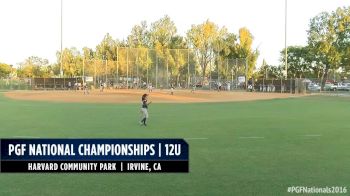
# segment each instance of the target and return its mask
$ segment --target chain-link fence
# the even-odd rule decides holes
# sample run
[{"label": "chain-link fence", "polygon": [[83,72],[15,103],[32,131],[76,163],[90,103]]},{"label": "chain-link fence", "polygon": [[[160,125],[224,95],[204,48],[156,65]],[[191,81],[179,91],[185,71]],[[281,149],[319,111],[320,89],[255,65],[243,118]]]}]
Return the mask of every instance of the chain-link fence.
[{"label": "chain-link fence", "polygon": [[78,67],[82,69],[77,76],[72,76],[69,78],[38,78],[32,79],[30,83],[25,83],[21,82],[22,87],[16,86],[13,82],[11,87],[1,84],[0,88],[4,89],[8,88],[15,89],[68,89],[69,84],[72,86],[76,83],[83,85],[85,83],[93,87],[98,88],[102,85],[107,87],[116,89],[123,88],[133,89],[138,88],[146,88],[150,86],[161,89],[174,88],[186,88],[219,89],[228,90],[245,89],[247,84],[247,68],[246,59],[235,59],[220,57],[214,54],[210,58],[208,65],[202,66],[200,58],[195,51],[191,49],[155,49],[118,47],[116,55],[109,59],[89,59],[85,58],[77,63],[81,63]]},{"label": "chain-link fence", "polygon": [[[102,85],[110,89],[126,88],[128,84],[130,88],[147,88],[147,84],[151,84],[160,88],[166,88],[167,84],[176,88],[187,88],[186,85],[196,84],[200,89],[223,90],[245,90],[253,92],[274,93],[288,93],[303,94],[318,93],[336,95],[350,95],[350,80],[337,81],[308,78],[303,78],[281,79],[276,78],[264,79],[256,79],[252,78],[247,81],[247,88],[244,80],[245,79],[231,71],[231,78],[223,73],[219,79],[213,70],[209,77],[205,77],[204,82],[198,73],[193,72],[187,79],[187,74],[181,75],[171,76],[171,74],[166,77],[160,73],[167,69],[158,65],[158,71],[156,66],[149,66],[148,70],[144,70],[135,66],[130,66],[129,71],[124,73],[122,67],[117,74],[115,71],[109,73],[96,71],[96,75],[91,76],[66,78],[6,78],[0,79],[0,90],[65,90],[82,89],[85,82],[89,88],[98,88]],[[90,64],[93,67],[103,61],[96,61]],[[107,62],[107,65],[114,66],[114,62]]]},{"label": "chain-link fence", "polygon": [[179,89],[186,88],[192,88],[214,90],[244,90],[258,92],[301,93],[316,93],[320,92],[333,93],[345,93],[350,91],[350,81],[342,80],[333,76],[333,80],[325,80],[321,78],[314,79],[298,78],[262,78],[258,79],[252,78],[247,79],[248,73],[247,59],[243,58],[227,58],[213,53],[208,59],[205,66],[201,64],[202,60],[198,53],[192,49],[156,49],[138,48],[118,47],[116,53],[116,55],[107,59],[91,59],[83,58],[83,60],[78,62],[79,72],[73,72],[80,75],[63,78],[0,78],[0,90],[62,90],[78,88],[85,84],[91,88],[100,88],[101,86],[113,89],[118,89],[122,88],[135,89],[151,87],[161,89],[175,88]]},{"label": "chain-link fence", "polygon": [[298,79],[305,85],[303,86],[306,92],[315,93],[337,94],[341,94],[348,95],[350,94],[350,80],[344,79],[337,79],[339,80],[331,79],[326,79],[326,80],[319,78],[310,78],[306,79]]},{"label": "chain-link fence", "polygon": [[350,80],[337,80],[339,81],[331,80],[324,80],[320,78],[292,78],[290,79],[252,79],[248,81],[248,90],[258,92],[275,92],[288,93],[307,94],[314,93],[339,94],[350,95]]},{"label": "chain-link fence", "polygon": [[220,90],[242,90],[246,89],[247,68],[246,59],[238,58],[234,59],[230,59],[226,58],[227,59],[218,59],[216,60],[214,65],[210,65],[209,69],[209,73],[208,80],[209,81],[203,82],[204,86],[207,82],[207,88],[211,89]]},{"label": "chain-link fence", "polygon": [[248,90],[258,92],[271,92],[290,93],[294,93],[298,92],[299,93],[303,88],[298,80],[294,79],[284,79],[280,78],[282,79],[252,79],[248,81]]},{"label": "chain-link fence", "polygon": [[1,79],[0,77],[0,90],[31,90],[32,88],[32,80],[27,78],[5,78]]},{"label": "chain-link fence", "polygon": [[83,61],[83,76],[94,77],[94,85],[97,86],[101,83],[107,83],[108,86],[115,88],[145,88],[150,85],[156,88],[190,88],[194,86],[207,89],[217,88],[221,83],[230,87],[228,89],[243,89],[246,76],[246,59],[228,59],[228,58],[213,60],[207,67],[206,72],[203,76],[203,71],[194,52],[190,49],[173,49],[159,50],[140,48],[118,48],[117,53],[116,60],[100,60],[92,59]]},{"label": "chain-link fence", "polygon": [[187,88],[191,82],[191,78],[197,70],[193,55],[189,49],[178,49],[159,51],[141,48],[140,49],[132,48],[118,48],[116,60],[115,61],[107,60],[98,60],[94,59],[88,60],[84,60],[83,64],[84,70],[84,76],[89,76],[94,78],[94,85],[98,85],[100,83],[104,83],[115,88],[144,88],[150,84],[156,88],[170,88],[170,86],[175,86],[183,88]]},{"label": "chain-link fence", "polygon": [[116,88],[145,88],[149,85],[160,89],[173,87],[176,88],[190,88],[194,86],[206,89],[214,89],[220,86],[227,88],[229,90],[245,88],[245,80],[247,73],[246,59],[213,58],[214,60],[210,62],[206,69],[206,74],[203,74],[202,66],[200,65],[196,55],[191,49],[175,49],[157,50],[141,48],[117,48],[116,61],[106,60],[85,60],[83,66],[85,71],[84,75],[94,77],[94,85],[101,83],[105,83]]}]

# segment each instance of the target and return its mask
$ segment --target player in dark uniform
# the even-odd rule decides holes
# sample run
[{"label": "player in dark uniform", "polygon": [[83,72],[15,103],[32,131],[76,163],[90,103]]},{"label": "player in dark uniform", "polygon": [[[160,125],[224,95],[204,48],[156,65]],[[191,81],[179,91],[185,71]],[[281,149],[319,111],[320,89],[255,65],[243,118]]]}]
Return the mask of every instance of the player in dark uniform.
[{"label": "player in dark uniform", "polygon": [[100,92],[103,92],[104,88],[104,82],[103,84],[102,80],[100,80]]},{"label": "player in dark uniform", "polygon": [[171,93],[169,94],[174,95],[174,86],[175,85],[171,84],[171,90],[170,88],[171,92]]},{"label": "player in dark uniform", "polygon": [[146,121],[148,117],[148,105],[152,103],[153,102],[149,102],[149,104],[147,98],[148,98],[148,94],[143,94],[142,97],[142,103],[141,110],[142,118],[140,122],[140,124],[146,126]]}]

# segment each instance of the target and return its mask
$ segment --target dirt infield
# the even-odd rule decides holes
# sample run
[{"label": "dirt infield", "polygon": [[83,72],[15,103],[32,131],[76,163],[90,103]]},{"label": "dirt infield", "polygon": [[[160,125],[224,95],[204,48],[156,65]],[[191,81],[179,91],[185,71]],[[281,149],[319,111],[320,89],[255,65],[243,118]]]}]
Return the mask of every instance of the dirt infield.
[{"label": "dirt infield", "polygon": [[[84,95],[82,91],[18,91],[6,92],[5,96],[12,99],[19,100],[44,101],[63,102],[96,103],[139,103],[141,99],[142,94],[149,92],[145,90],[109,90],[104,92],[94,91],[90,91],[89,95]],[[192,93],[188,90],[176,90],[172,96],[169,90],[155,90],[150,93],[149,100],[159,103],[184,103],[207,102],[227,102],[242,101],[263,100],[281,98],[297,97],[302,95],[296,95],[284,93],[262,93],[240,92],[228,92],[206,91],[199,90]]]}]

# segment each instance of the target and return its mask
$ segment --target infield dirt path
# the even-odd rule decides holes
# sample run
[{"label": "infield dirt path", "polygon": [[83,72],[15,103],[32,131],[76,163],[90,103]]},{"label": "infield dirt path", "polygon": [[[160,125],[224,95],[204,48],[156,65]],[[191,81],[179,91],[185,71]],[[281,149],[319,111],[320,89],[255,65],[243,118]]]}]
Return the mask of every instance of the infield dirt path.
[{"label": "infield dirt path", "polygon": [[149,93],[145,90],[105,90],[104,92],[94,91],[90,91],[89,95],[84,95],[82,91],[18,91],[6,92],[5,96],[12,99],[21,100],[43,101],[64,102],[96,103],[140,103],[142,94],[148,93],[149,95],[149,100],[159,103],[185,103],[208,102],[227,102],[242,101],[263,100],[281,98],[298,97],[304,95],[297,95],[285,93],[260,93],[244,92],[206,91],[198,90],[192,93],[188,90],[175,90],[174,95],[170,95],[170,90],[154,90],[153,92]]}]

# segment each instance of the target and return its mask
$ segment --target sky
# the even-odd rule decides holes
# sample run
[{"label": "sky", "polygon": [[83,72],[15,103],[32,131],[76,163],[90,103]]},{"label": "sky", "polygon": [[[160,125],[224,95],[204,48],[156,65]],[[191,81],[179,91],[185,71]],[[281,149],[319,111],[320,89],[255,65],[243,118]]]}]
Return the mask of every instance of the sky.
[{"label": "sky", "polygon": [[[149,24],[167,15],[176,23],[178,34],[184,36],[193,24],[199,24],[208,19],[221,27],[225,26],[231,32],[238,34],[238,30],[242,27],[247,27],[254,36],[253,48],[258,48],[260,54],[257,65],[258,67],[264,58],[268,64],[279,65],[280,51],[284,48],[285,30],[285,0],[202,0],[198,1],[192,0],[107,0],[63,0],[63,47],[75,47],[79,49],[86,47],[94,48],[103,38],[106,33],[112,34],[112,38],[125,39],[134,25],[146,20]],[[56,52],[60,50],[61,37],[60,24],[60,12],[61,0],[0,0],[0,62],[11,64],[15,66],[30,56],[37,56],[48,59],[50,63],[56,62]],[[339,7],[350,6],[350,0],[288,0],[287,45],[307,45],[307,31],[310,19],[323,11],[331,12]]]}]

